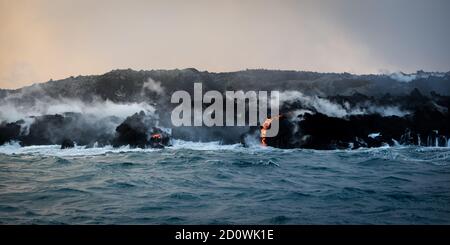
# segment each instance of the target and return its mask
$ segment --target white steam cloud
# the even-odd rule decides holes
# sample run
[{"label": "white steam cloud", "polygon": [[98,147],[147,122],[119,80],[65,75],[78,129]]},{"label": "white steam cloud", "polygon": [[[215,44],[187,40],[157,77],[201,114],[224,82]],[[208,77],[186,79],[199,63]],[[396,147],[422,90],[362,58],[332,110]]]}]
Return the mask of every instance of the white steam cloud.
[{"label": "white steam cloud", "polygon": [[[19,92],[12,92],[0,100],[0,121],[12,122],[32,116],[40,116],[45,115],[60,114],[68,112],[80,113],[91,117],[102,118],[113,116],[120,118],[125,118],[137,112],[143,111],[150,114],[155,114],[155,108],[147,103],[143,102],[123,103],[118,103],[108,100],[103,100],[99,98],[95,98],[88,102],[81,101],[80,99],[54,98],[47,95],[40,85],[36,84],[29,87],[24,88]],[[151,89],[156,92],[163,92],[162,84],[149,79],[144,85],[144,89]]]},{"label": "white steam cloud", "polygon": [[0,121],[5,121],[12,122],[32,116],[36,116],[57,114],[61,114],[67,112],[71,112],[84,114],[101,118],[112,116],[120,118],[125,118],[137,112],[144,111],[148,113],[154,113],[156,108],[146,103],[125,103],[127,104],[115,103],[109,100],[103,101],[97,101],[86,103],[79,100],[61,99],[63,100],[51,100],[37,101],[31,106],[21,106],[14,103],[2,103],[0,106]]},{"label": "white steam cloud", "polygon": [[344,105],[337,104],[327,99],[321,98],[317,96],[308,96],[299,91],[285,91],[280,93],[280,104],[286,103],[299,102],[304,109],[305,110],[298,110],[299,115],[308,112],[313,111],[321,113],[331,117],[338,117],[340,118],[352,115],[375,114],[379,114],[383,116],[403,116],[410,113],[401,110],[398,106],[380,106],[368,105],[366,104],[355,107],[352,108],[349,103],[344,103]]},{"label": "white steam cloud", "polygon": [[125,118],[143,110],[148,115],[157,118],[155,115],[155,108],[147,103],[143,102],[123,103],[118,103],[108,100],[103,100],[99,98],[95,98],[87,102],[82,101],[79,99],[55,98],[48,96],[40,85],[34,85],[23,89],[18,92],[12,92],[0,100],[0,122],[15,122],[19,120],[23,120],[21,131],[21,135],[27,135],[31,124],[35,121],[34,117],[46,115],[62,114],[67,113],[77,113],[81,114],[81,118],[79,127],[88,127],[97,128],[99,132],[104,132],[110,134],[114,133],[116,128]]},{"label": "white steam cloud", "polygon": [[417,77],[417,75],[415,74],[406,74],[401,72],[397,72],[395,73],[391,73],[389,76],[393,79],[402,82],[410,82],[416,79]]},{"label": "white steam cloud", "polygon": [[402,72],[398,72],[390,73],[386,72],[386,74],[389,74],[389,77],[395,80],[402,82],[410,82],[417,79],[427,79],[431,77],[439,77],[441,78],[445,76],[445,73],[439,72],[430,72],[418,71],[418,72],[410,74],[407,74]]},{"label": "white steam cloud", "polygon": [[164,89],[159,81],[155,81],[151,78],[148,78],[146,82],[143,83],[143,91],[148,90],[148,91],[157,93],[159,95],[164,93]]}]

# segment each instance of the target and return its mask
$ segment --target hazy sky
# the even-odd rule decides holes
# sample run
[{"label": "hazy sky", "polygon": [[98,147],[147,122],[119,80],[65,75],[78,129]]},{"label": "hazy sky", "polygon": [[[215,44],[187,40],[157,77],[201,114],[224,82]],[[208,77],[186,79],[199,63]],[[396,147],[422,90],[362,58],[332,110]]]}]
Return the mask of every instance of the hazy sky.
[{"label": "hazy sky", "polygon": [[148,69],[165,69],[195,67],[200,70],[219,71],[231,71],[249,68],[265,68],[362,73],[379,73],[383,71],[398,71],[413,72],[419,69],[435,71],[450,71],[450,0],[330,0],[326,1],[254,0],[207,0],[203,1],[189,0],[170,1],[130,0],[0,0],[0,88],[15,88],[34,83],[76,75],[100,74],[116,68]]}]

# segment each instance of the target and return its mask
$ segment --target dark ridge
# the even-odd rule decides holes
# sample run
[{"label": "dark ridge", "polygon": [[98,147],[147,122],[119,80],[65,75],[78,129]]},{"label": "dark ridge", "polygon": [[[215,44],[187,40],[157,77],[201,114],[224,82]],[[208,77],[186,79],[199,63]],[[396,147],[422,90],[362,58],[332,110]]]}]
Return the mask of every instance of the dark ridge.
[{"label": "dark ridge", "polygon": [[[408,82],[397,81],[391,75],[357,75],[346,73],[323,73],[304,71],[293,71],[254,69],[232,72],[212,73],[191,68],[186,69],[137,71],[130,69],[113,70],[102,75],[80,76],[38,84],[14,90],[0,90],[0,102],[19,108],[29,108],[40,103],[57,103],[62,99],[74,99],[86,103],[100,100],[118,103],[143,102],[154,106],[159,116],[158,120],[143,112],[132,115],[124,120],[113,116],[93,119],[78,113],[66,113],[54,115],[39,115],[27,120],[13,122],[0,120],[0,144],[15,140],[22,145],[62,144],[63,148],[71,146],[70,142],[80,145],[111,144],[115,146],[128,145],[135,147],[162,147],[170,144],[170,138],[198,141],[220,141],[225,144],[243,141],[249,135],[258,138],[259,127],[179,127],[173,128],[170,122],[170,113],[176,104],[170,103],[171,93],[182,89],[193,95],[193,84],[197,82],[202,83],[203,91],[216,90],[222,93],[229,90],[282,91],[293,90],[302,92],[306,96],[325,99],[343,108],[352,107],[367,109],[372,107],[383,108],[393,106],[407,113],[399,116],[382,116],[379,111],[369,111],[363,115],[349,115],[343,118],[331,117],[298,101],[289,102],[282,105],[281,131],[277,137],[268,140],[268,145],[284,148],[298,147],[320,149],[350,148],[379,146],[385,144],[417,144],[429,146],[444,146],[449,137],[450,73],[434,73],[419,71],[413,75],[414,79]],[[163,91],[145,89],[144,85],[150,79],[161,84]],[[306,109],[312,112],[298,118],[292,115],[292,111]],[[171,135],[162,128],[172,128]],[[378,132],[380,136],[368,136]]]}]

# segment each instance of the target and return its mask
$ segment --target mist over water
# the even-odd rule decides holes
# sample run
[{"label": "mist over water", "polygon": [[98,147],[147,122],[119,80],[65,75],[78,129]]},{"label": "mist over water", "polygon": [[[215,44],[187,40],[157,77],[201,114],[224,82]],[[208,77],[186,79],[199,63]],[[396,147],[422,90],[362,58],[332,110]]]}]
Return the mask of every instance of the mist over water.
[{"label": "mist over water", "polygon": [[313,150],[285,150],[255,146],[247,148],[236,145],[221,146],[218,142],[202,143],[175,141],[174,146],[163,149],[141,149],[102,147],[85,148],[80,146],[60,151],[59,146],[38,146],[22,147],[11,143],[0,147],[0,221],[6,224],[242,224],[450,224],[450,149],[443,147],[390,147],[354,150],[319,151]]}]

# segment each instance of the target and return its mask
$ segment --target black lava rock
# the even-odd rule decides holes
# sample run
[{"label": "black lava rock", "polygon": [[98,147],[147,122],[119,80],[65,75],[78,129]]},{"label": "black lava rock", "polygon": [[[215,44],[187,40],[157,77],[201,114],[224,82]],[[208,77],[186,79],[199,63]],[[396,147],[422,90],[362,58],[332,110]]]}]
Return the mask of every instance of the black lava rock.
[{"label": "black lava rock", "polygon": [[61,144],[61,149],[64,149],[73,148],[75,145],[73,141],[69,139],[64,139]]}]

